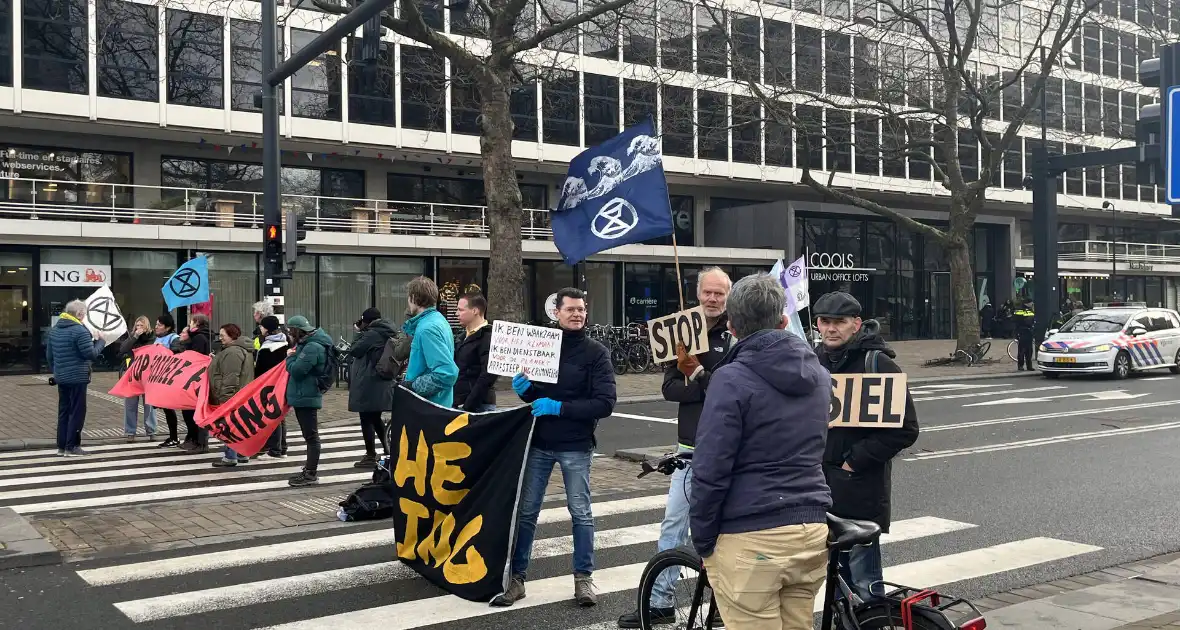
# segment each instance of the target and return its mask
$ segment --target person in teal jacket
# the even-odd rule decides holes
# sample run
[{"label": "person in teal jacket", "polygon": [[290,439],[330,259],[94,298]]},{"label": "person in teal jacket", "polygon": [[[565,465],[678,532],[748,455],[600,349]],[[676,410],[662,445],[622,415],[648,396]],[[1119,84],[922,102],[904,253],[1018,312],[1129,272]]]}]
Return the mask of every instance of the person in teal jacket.
[{"label": "person in teal jacket", "polygon": [[420,396],[442,406],[449,407],[453,406],[453,388],[458,378],[458,368],[454,360],[454,339],[450,325],[445,318],[437,309],[439,290],[434,281],[425,277],[419,277],[410,281],[407,286],[409,309],[412,316],[403,326],[403,331],[412,338],[410,355],[403,383]]},{"label": "person in teal jacket", "polygon": [[327,353],[333,346],[331,337],[321,329],[312,326],[305,316],[293,316],[288,323],[289,333],[293,344],[286,359],[286,367],[289,374],[285,401],[293,408],[303,436],[307,445],[306,464],[302,471],[289,480],[289,485],[296,487],[318,484],[318,463],[320,458],[321,444],[318,432],[318,411],[322,406],[323,395],[316,380],[328,367]]}]

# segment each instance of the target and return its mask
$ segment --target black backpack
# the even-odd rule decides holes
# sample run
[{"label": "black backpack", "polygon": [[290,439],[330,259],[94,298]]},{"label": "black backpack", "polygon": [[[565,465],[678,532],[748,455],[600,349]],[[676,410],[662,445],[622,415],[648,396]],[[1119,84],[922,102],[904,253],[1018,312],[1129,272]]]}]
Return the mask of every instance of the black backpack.
[{"label": "black backpack", "polygon": [[392,518],[394,511],[394,497],[392,491],[392,480],[387,467],[389,459],[385,458],[375,469],[372,481],[361,486],[339,504],[338,518],[343,521],[353,521],[387,519]]},{"label": "black backpack", "polygon": [[342,362],[342,353],[335,346],[327,344],[323,344],[326,352],[324,371],[316,376],[316,380],[318,391],[322,394],[331,390],[335,385]]}]

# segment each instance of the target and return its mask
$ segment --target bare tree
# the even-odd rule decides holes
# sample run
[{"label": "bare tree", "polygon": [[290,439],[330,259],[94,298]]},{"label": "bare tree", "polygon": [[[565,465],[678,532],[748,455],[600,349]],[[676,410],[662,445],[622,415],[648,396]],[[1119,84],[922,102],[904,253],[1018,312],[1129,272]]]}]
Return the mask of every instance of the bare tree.
[{"label": "bare tree", "polygon": [[[395,33],[424,45],[450,62],[458,81],[456,85],[478,101],[478,124],[490,236],[489,301],[495,317],[523,322],[525,314],[522,254],[522,199],[511,149],[514,126],[511,104],[516,91],[536,76],[531,68],[522,68],[521,60],[531,66],[548,66],[537,48],[554,57],[563,52],[577,51],[577,32],[595,22],[607,23],[634,0],[583,0],[580,12],[577,2],[558,0],[461,0],[450,5],[418,0],[398,0],[396,8],[381,15],[381,25]],[[329,0],[314,0],[315,6],[328,13],[345,14],[352,8]],[[450,10],[450,34],[444,32],[443,10]],[[462,40],[463,36],[479,38],[479,43]]]},{"label": "bare tree", "polygon": [[[762,4],[766,28],[760,45],[755,24],[751,37],[747,16],[728,12],[717,0],[707,0],[705,7],[713,26],[710,37],[698,37],[698,57],[702,43],[729,49],[733,62],[728,80],[700,79],[714,90],[725,84],[734,93],[730,127],[737,138],[744,128],[766,125],[766,164],[794,135],[793,154],[773,163],[792,164],[801,170],[800,182],[826,198],[888,217],[903,228],[923,235],[943,247],[950,269],[959,348],[979,341],[979,318],[970,245],[976,218],[991,187],[999,185],[1006,160],[1021,160],[1021,132],[1039,125],[1040,107],[1048,79],[1061,71],[1064,53],[1100,0],[1052,0],[1037,10],[1016,0],[886,0],[852,3],[857,8],[844,26],[834,31],[795,24],[792,61],[791,33],[773,6]],[[932,179],[922,192],[941,187],[948,198],[946,226],[938,226],[908,216],[857,182],[864,176],[905,177],[907,171]],[[1057,128],[1061,129],[1060,81],[1056,81],[1056,115]]]}]

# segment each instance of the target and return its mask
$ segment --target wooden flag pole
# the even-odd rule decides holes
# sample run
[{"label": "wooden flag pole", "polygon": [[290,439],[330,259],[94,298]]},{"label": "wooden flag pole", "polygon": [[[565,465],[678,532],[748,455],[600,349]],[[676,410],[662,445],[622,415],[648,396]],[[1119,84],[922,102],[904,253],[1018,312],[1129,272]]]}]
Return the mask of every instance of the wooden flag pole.
[{"label": "wooden flag pole", "polygon": [[[685,310],[685,305],[683,287],[683,282],[679,263],[678,252],[678,247],[675,229],[675,215],[672,214],[673,223],[672,240],[674,255],[674,263],[677,280],[677,286],[679,297],[679,307],[681,311]],[[685,385],[689,385],[689,379],[687,375],[683,375]],[[671,204],[669,203],[670,215],[671,213]]]}]

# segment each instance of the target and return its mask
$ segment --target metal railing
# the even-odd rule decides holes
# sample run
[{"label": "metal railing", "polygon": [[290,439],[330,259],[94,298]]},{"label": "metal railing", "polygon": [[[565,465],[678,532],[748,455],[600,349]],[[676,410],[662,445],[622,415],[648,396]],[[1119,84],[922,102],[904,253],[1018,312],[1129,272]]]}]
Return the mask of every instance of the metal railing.
[{"label": "metal railing", "polygon": [[[1180,264],[1180,245],[1157,244],[1114,241],[1085,240],[1058,242],[1058,260],[1094,262],[1112,262],[1112,253],[1117,262],[1134,262],[1168,264]],[[1025,244],[1021,246],[1020,250],[1022,258],[1034,258],[1033,246]]]},{"label": "metal railing", "polygon": [[[74,182],[37,179],[0,177],[0,218],[220,227],[260,228],[262,221],[262,191],[253,191]],[[293,210],[306,219],[308,228],[317,231],[465,237],[488,237],[487,207],[481,206],[290,194],[282,194],[281,205],[284,210]],[[548,210],[526,209],[522,217],[522,235],[529,239],[552,239]]]}]

